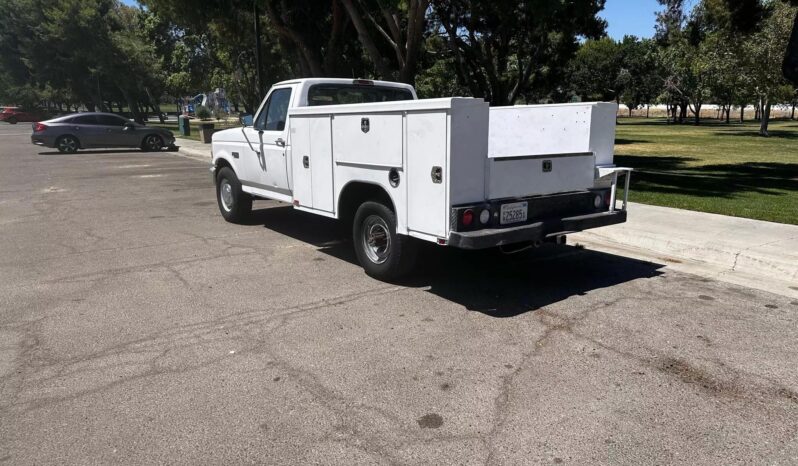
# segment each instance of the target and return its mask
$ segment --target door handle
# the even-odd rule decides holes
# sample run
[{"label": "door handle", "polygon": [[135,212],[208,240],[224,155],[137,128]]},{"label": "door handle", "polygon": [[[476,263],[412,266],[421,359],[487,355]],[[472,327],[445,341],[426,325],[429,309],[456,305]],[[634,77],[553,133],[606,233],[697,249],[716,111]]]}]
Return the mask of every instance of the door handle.
[{"label": "door handle", "polygon": [[302,158],[303,163],[303,167],[305,168],[309,168],[309,157],[307,156],[303,156],[303,160]]},{"label": "door handle", "polygon": [[275,144],[279,146],[283,147],[285,146],[285,142],[282,138],[278,138],[275,140]]}]

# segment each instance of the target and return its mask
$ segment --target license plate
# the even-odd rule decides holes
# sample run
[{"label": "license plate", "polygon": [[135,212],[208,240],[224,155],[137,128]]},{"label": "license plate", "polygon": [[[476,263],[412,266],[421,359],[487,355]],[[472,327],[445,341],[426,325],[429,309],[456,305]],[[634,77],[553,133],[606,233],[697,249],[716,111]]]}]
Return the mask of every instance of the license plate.
[{"label": "license plate", "polygon": [[500,221],[501,225],[523,222],[527,221],[528,209],[528,202],[519,202],[515,203],[505,204],[501,206],[500,213]]}]

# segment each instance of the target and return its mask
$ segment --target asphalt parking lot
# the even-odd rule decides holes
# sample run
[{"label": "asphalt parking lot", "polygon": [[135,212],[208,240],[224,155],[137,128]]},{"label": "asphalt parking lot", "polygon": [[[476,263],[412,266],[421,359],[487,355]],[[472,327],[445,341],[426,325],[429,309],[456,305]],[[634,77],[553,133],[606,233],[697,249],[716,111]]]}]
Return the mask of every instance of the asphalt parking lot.
[{"label": "asphalt parking lot", "polygon": [[261,200],[250,226],[225,224],[218,212],[207,165],[174,154],[131,151],[87,151],[67,156],[29,145],[29,125],[0,126],[0,464],[229,463],[318,464],[592,464],[596,463],[797,464],[798,452],[798,301],[670,270],[664,266],[574,247],[507,256],[426,247],[416,275],[401,284],[380,283],[365,276],[334,222],[297,212],[285,205]]}]

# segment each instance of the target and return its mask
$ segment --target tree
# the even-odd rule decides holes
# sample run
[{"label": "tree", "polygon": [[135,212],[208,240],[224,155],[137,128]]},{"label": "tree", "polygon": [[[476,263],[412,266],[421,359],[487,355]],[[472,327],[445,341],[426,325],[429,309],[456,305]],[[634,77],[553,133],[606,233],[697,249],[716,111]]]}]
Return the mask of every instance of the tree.
[{"label": "tree", "polygon": [[[414,83],[417,70],[418,57],[422,46],[426,18],[430,0],[376,0],[368,3],[355,0],[341,0],[358,34],[359,40],[382,78],[392,78],[410,84]],[[392,53],[387,56],[395,56],[395,61],[387,58],[379,47],[375,36],[380,38],[390,49]]]},{"label": "tree", "polygon": [[788,101],[792,88],[788,86],[781,69],[784,55],[790,36],[796,9],[784,3],[776,1],[770,1],[766,4],[770,12],[762,24],[761,30],[754,34],[744,45],[745,54],[750,60],[749,72],[753,79],[756,92],[762,101],[760,135],[765,136],[770,135],[768,130],[772,105],[779,100]]},{"label": "tree", "polygon": [[618,81],[620,96],[619,100],[627,106],[631,117],[632,111],[642,105],[652,103],[661,91],[663,83],[662,72],[658,60],[656,43],[650,39],[640,40],[633,36],[626,36],[618,46],[621,65]]},{"label": "tree", "polygon": [[662,5],[664,9],[656,14],[655,35],[656,40],[661,44],[667,44],[674,40],[676,36],[680,35],[686,18],[684,10],[684,0],[657,0],[660,5]]},{"label": "tree", "polygon": [[528,101],[542,95],[547,95],[560,86],[569,61],[579,48],[578,37],[597,38],[603,34],[606,24],[595,15],[603,9],[604,0],[572,0],[567,2],[543,0],[499,0],[488,2],[473,0],[436,0],[432,2],[434,19],[432,31],[445,37],[459,80],[467,86],[473,95],[485,98],[493,105],[506,105],[515,103],[522,96]]},{"label": "tree", "polygon": [[571,62],[569,73],[569,81],[573,88],[573,92],[583,100],[590,101],[618,101],[622,92],[623,79],[621,79],[622,61],[620,46],[612,39],[606,37],[599,39],[586,41],[579,49]]}]

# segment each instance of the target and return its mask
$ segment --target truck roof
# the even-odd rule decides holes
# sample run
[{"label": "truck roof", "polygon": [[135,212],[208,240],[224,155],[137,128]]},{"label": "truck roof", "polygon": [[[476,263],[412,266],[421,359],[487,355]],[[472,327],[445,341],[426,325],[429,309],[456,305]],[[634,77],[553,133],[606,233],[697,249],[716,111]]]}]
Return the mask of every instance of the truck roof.
[{"label": "truck roof", "polygon": [[310,85],[317,84],[357,84],[357,81],[368,81],[378,86],[395,87],[404,88],[413,91],[414,89],[412,85],[397,82],[376,80],[364,79],[327,78],[302,78],[300,79],[295,79],[283,81],[273,84],[274,86],[278,85],[293,84],[306,84]]}]

